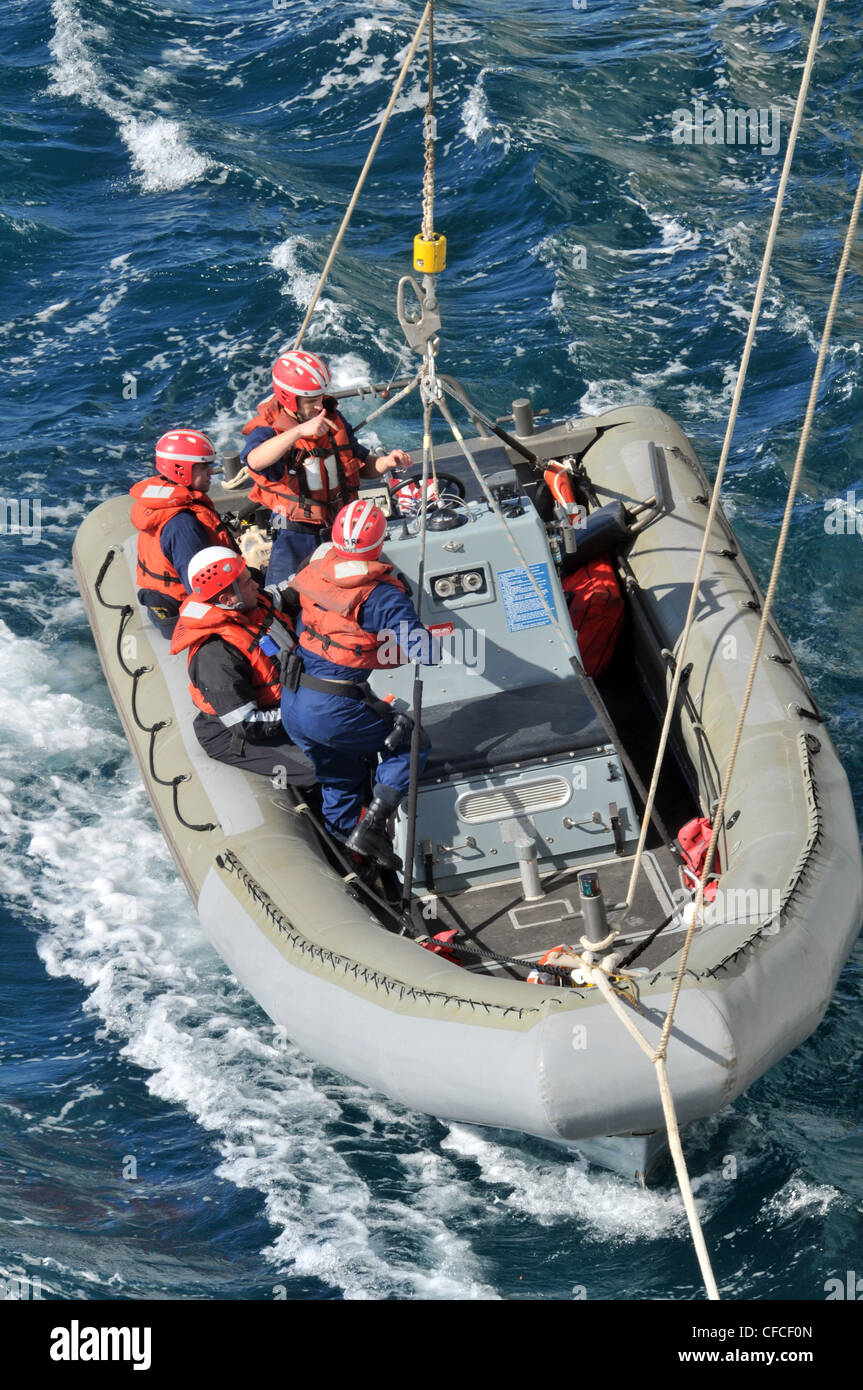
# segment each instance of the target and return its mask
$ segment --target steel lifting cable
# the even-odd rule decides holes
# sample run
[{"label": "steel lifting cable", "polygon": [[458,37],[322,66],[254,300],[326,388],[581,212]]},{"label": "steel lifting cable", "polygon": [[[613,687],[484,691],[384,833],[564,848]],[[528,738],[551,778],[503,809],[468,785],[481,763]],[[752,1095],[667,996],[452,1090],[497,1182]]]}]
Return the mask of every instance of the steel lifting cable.
[{"label": "steel lifting cable", "polygon": [[719,498],[757,327],[798,133],[801,123],[821,26],[827,0],[819,0],[790,132],[747,334],[723,443],[685,622],[676,654],[671,687],[668,694],[666,713],[661,732],[648,797],[648,809],[644,817],[627,890],[624,918],[633,904],[636,880],[641,866],[652,807],[655,799],[685,663],[685,656],[696,608],[712,530],[719,504]]},{"label": "steel lifting cable", "polygon": [[389,101],[363,166],[342,221],[327,258],[294,345],[294,351],[299,349],[323,287],[338,251],[393,109],[417,50],[423,31],[433,12],[434,0],[428,0],[394,87]]},{"label": "steel lifting cable", "polygon": [[432,241],[434,234],[435,120],[434,109],[434,8],[433,3],[429,6],[428,69],[428,96],[424,119],[424,162],[422,208],[422,235],[428,241]]},{"label": "steel lifting cable", "polygon": [[385,400],[354,427],[357,432],[398,403],[418,387],[423,371],[422,366],[414,377],[402,388],[396,394]]},{"label": "steel lifting cable", "polygon": [[[402,909],[408,913],[412,894],[415,850],[420,747],[422,735],[421,725],[422,711],[422,666],[419,656],[415,659],[412,707],[413,724],[411,734],[405,857],[403,872]],[[422,622],[422,617],[427,531],[426,524],[429,472],[434,469],[434,453],[431,436],[432,399],[428,394],[424,400],[423,435],[423,461],[419,510],[419,525],[420,551],[418,571],[416,612],[418,621]]]}]

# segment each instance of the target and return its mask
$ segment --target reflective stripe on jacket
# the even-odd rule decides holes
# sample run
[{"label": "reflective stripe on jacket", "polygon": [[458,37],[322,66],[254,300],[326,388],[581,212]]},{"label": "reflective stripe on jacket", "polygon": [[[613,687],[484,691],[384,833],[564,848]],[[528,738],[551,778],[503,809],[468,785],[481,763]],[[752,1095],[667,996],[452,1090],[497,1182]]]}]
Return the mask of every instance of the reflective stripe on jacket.
[{"label": "reflective stripe on jacket", "polygon": [[[363,461],[354,455],[346,423],[336,408],[334,399],[326,396],[323,403],[329,417],[335,421],[336,429],[316,438],[297,438],[284,460],[285,468],[282,476],[274,481],[254,469],[247,459],[246,464],[254,483],[249,495],[250,501],[269,508],[289,521],[310,523],[322,526],[330,524],[339,510],[357,497]],[[260,427],[267,427],[279,434],[296,427],[300,421],[271,398],[259,406],[258,414],[243,427],[244,436]]]},{"label": "reflective stripe on jacket", "polygon": [[[255,610],[227,610],[188,596],[182,605],[171,643],[171,654],[187,650],[189,664],[200,647],[210,638],[216,636],[237,649],[249,663],[254,694],[259,708],[268,709],[278,705],[283,691],[278,678],[278,662],[260,649],[260,640],[267,633],[275,616],[273,604],[267,595],[262,594]],[[190,682],[189,693],[196,707],[208,715],[215,715],[216,711],[198,688]]]},{"label": "reflective stripe on jacket", "polygon": [[392,566],[382,562],[347,558],[328,545],[319,548],[304,567],[293,577],[291,584],[300,596],[304,629],[299,639],[301,647],[342,666],[377,669],[393,664],[379,660],[379,651],[388,639],[366,631],[357,620],[357,613],[374,589],[381,583],[390,584],[405,593],[405,586],[393,573]]},{"label": "reflective stripe on jacket", "polygon": [[209,498],[204,494],[156,475],[134,485],[129,494],[135,499],[131,511],[131,519],[138,531],[136,584],[139,588],[153,591],[182,600],[187,593],[186,585],[164,555],[160,539],[162,531],[167,523],[183,511],[190,512],[209,534],[208,545],[223,545],[237,551],[237,545]]}]

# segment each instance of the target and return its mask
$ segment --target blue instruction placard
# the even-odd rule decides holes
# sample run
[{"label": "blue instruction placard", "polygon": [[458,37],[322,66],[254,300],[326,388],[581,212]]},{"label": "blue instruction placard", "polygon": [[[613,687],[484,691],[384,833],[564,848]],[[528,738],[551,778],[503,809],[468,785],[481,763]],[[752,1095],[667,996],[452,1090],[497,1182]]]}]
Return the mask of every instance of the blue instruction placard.
[{"label": "blue instruction placard", "polygon": [[530,572],[537,584],[532,583],[526,570],[522,568],[496,572],[504,605],[504,610],[509,631],[513,632],[550,624],[551,620],[537,593],[537,585],[545,598],[550,610],[554,613],[554,602],[547,563],[539,562],[530,566]]}]

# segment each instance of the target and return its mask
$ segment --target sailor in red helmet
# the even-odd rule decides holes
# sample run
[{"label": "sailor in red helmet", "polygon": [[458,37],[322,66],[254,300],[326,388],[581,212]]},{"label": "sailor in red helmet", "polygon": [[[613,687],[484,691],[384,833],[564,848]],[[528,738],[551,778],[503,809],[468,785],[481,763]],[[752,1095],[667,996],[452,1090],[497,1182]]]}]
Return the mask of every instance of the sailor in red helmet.
[{"label": "sailor in red helmet", "polygon": [[[303,669],[294,691],[286,687],[282,701],[282,718],[289,735],[313,760],[322,790],[324,822],[331,833],[353,851],[394,869],[401,867],[387,832],[387,822],[409,787],[410,737],[393,749],[384,746],[393,729],[393,717],[371,693],[366,680],[372,671],[391,664],[395,636],[400,646],[400,660],[415,660],[434,665],[440,658],[438,642],[421,623],[404,586],[380,555],[387,534],[384,513],[370,501],[360,499],[343,508],[334,519],[331,544],[322,545],[290,581],[302,604],[297,626]],[[368,760],[379,754],[371,804],[360,821],[365,794]],[[420,751],[420,770],[428,757],[427,746]]]},{"label": "sailor in red helmet", "polygon": [[130,491],[134,501],[130,517],[139,532],[137,576],[138,596],[156,627],[168,638],[172,634],[182,602],[188,591],[186,580],[189,561],[203,548],[218,544],[237,551],[236,544],[207,495],[216,460],[215,448],[207,436],[196,429],[171,429],[157,441],[155,463],[157,475],[134,485]]},{"label": "sailor in red helmet", "polygon": [[279,656],[296,646],[290,621],[282,617],[268,594],[261,592],[241,556],[224,546],[209,546],[195,555],[189,565],[188,578],[191,592],[183,602],[171,643],[171,653],[187,651],[191,697],[199,712],[193,724],[198,741],[211,758],[280,780],[280,785],[313,786],[316,777],[311,762],[286,736],[280,716]]},{"label": "sailor in red helmet", "polygon": [[373,478],[412,463],[411,455],[400,448],[379,456],[357,442],[351,426],[338,411],[335,399],[325,394],[332,377],[322,358],[304,351],[286,351],[273,365],[273,396],[259,406],[257,415],[242,428],[247,440],[240,455],[254,482],[249,499],[271,509],[276,536],[267,573],[267,584],[276,584],[291,576],[325,538],[339,508],[357,497],[360,478]]}]

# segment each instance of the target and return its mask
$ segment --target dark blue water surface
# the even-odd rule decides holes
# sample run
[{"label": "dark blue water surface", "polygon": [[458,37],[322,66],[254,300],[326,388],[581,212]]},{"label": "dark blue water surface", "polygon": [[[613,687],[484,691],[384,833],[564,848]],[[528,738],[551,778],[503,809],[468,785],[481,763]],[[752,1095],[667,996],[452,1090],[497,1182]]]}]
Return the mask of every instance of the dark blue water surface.
[{"label": "dark blue water surface", "polygon": [[[0,552],[0,807],[3,816],[0,1125],[0,1278],[28,1276],[59,1297],[539,1298],[695,1299],[701,1290],[679,1197],[671,1184],[647,1193],[569,1162],[538,1142],[419,1117],[310,1062],[284,1041],[205,944],[142,789],[102,677],[69,564],[73,533],[88,509],[149,471],[154,438],[176,423],[201,424],[227,449],[266,388],[268,363],[294,336],[419,13],[419,4],[221,0],[6,0],[0,259],[4,274],[0,368],[5,385]],[[437,225],[449,238],[440,357],[494,417],[524,392],[558,418],[640,400],[671,412],[713,469],[719,452],[814,7],[794,0],[495,4],[456,0],[437,15]],[[823,1300],[825,1280],[860,1265],[863,1206],[860,1011],[863,957],[858,944],[817,1033],[724,1113],[689,1130],[686,1147],[719,1285],[732,1298]],[[827,21],[729,469],[726,506],[759,577],[766,578],[861,153],[860,3],[843,3]],[[825,531],[828,500],[863,497],[860,241],[835,330],[777,606],[846,765],[859,812],[863,798],[863,535]],[[339,385],[390,378],[408,362],[394,316],[394,292],[420,221],[422,62],[409,78],[306,344],[327,354]],[[781,148],[674,144],[671,114],[697,102],[781,111]],[[378,422],[380,443],[418,447],[420,422],[413,400]],[[10,503],[39,502],[42,534],[16,533]]]}]

